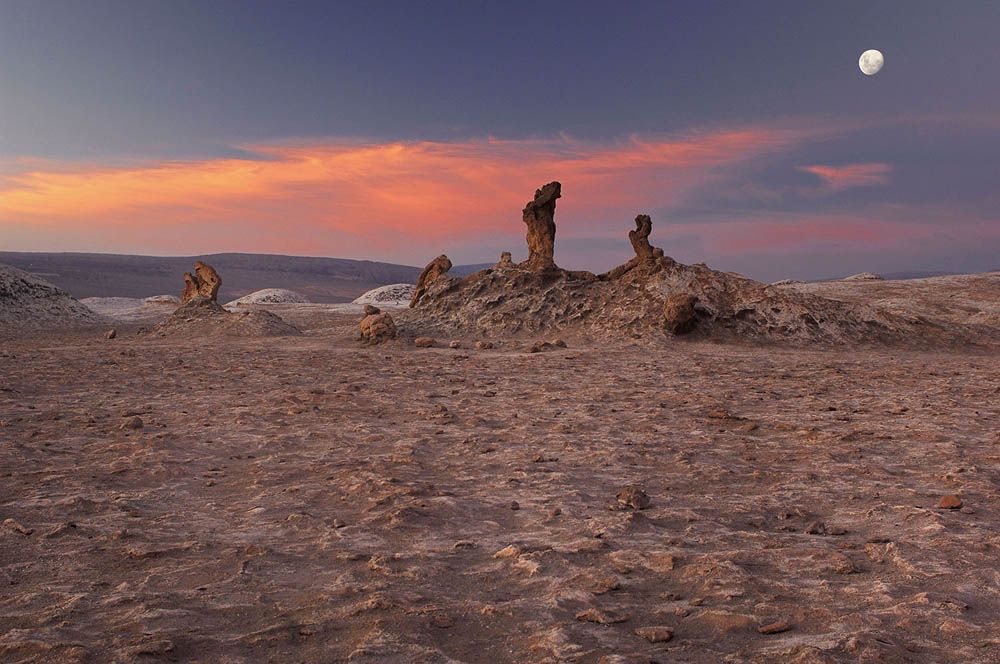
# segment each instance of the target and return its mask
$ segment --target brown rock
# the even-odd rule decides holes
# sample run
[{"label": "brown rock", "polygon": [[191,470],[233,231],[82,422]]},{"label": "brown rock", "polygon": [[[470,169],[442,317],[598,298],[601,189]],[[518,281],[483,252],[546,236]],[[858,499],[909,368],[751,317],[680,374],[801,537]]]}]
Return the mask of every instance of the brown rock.
[{"label": "brown rock", "polygon": [[213,267],[201,261],[196,261],[194,274],[184,272],[185,287],[181,296],[181,303],[186,304],[197,296],[205,297],[213,301],[217,301],[217,295],[222,283],[221,278]]},{"label": "brown rock", "polygon": [[122,424],[121,428],[124,429],[138,430],[143,428],[144,424],[142,419],[136,416],[129,419],[129,420]]},{"label": "brown rock", "polygon": [[452,268],[452,263],[446,255],[440,255],[429,263],[421,273],[417,281],[416,288],[410,302],[410,307],[414,308],[426,292],[429,284],[446,274]]},{"label": "brown rock", "polygon": [[617,500],[620,505],[626,508],[641,510],[648,508],[651,502],[649,496],[639,487],[635,485],[628,485],[620,489],[617,495]]},{"label": "brown rock", "polygon": [[105,333],[105,339],[110,340],[115,339],[117,335],[117,333],[116,329],[112,328]]},{"label": "brown rock", "polygon": [[381,313],[380,309],[370,304],[365,304],[363,311],[366,316],[373,315]]},{"label": "brown rock", "polygon": [[20,534],[27,536],[33,534],[33,529],[28,528],[12,518],[8,518],[3,521],[3,526]]},{"label": "brown rock", "polygon": [[959,509],[963,506],[963,502],[958,495],[947,495],[941,497],[937,506],[941,509],[948,509],[950,510]]},{"label": "brown rock", "polygon": [[635,629],[634,633],[652,643],[660,643],[670,641],[673,637],[673,629],[663,626],[649,626]]},{"label": "brown rock", "polygon": [[629,232],[629,240],[638,258],[643,259],[648,259],[657,257],[661,257],[665,254],[662,249],[653,246],[649,243],[648,238],[651,232],[652,223],[649,215],[641,214],[635,218],[636,229]]},{"label": "brown rock", "polygon": [[452,340],[454,341],[449,342],[449,348],[454,349],[460,349],[462,346],[461,342],[457,340]]},{"label": "brown rock", "polygon": [[474,344],[476,348],[481,350],[490,349],[494,349],[494,344],[489,341],[478,341]]},{"label": "brown rock", "polygon": [[433,338],[425,336],[414,338],[414,345],[418,347],[424,348],[428,348],[433,347],[435,342]]},{"label": "brown rock", "polygon": [[671,334],[679,335],[691,331],[697,322],[695,308],[698,298],[686,293],[672,293],[665,298],[663,309],[663,320],[665,328]]},{"label": "brown rock", "polygon": [[528,258],[522,265],[534,271],[543,271],[557,269],[554,260],[554,241],[556,230],[554,219],[556,200],[561,197],[561,183],[552,181],[536,191],[532,201],[526,204],[522,213],[522,219],[527,227],[526,241],[529,253]]},{"label": "brown rock", "polygon": [[396,338],[397,334],[397,328],[391,316],[387,313],[376,313],[368,315],[360,322],[359,327],[362,341],[369,344],[378,344]]},{"label": "brown rock", "polygon": [[628,621],[628,615],[608,611],[604,611],[594,608],[590,608],[576,614],[576,620],[601,624],[613,624]]},{"label": "brown rock", "polygon": [[791,629],[791,625],[785,620],[780,620],[775,622],[763,625],[758,628],[758,632],[765,635],[781,633]]},{"label": "brown rock", "polygon": [[513,265],[511,252],[507,251],[502,252],[499,260],[495,267],[500,268],[505,268],[514,266]]}]

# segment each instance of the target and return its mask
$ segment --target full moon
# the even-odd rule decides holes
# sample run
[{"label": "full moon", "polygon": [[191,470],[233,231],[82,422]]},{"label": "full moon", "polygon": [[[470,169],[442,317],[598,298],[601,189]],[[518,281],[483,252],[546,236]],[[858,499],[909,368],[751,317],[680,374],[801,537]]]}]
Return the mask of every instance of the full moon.
[{"label": "full moon", "polygon": [[883,66],[884,60],[883,54],[879,51],[874,49],[870,49],[862,53],[859,59],[859,67],[864,74],[870,76],[879,72]]}]

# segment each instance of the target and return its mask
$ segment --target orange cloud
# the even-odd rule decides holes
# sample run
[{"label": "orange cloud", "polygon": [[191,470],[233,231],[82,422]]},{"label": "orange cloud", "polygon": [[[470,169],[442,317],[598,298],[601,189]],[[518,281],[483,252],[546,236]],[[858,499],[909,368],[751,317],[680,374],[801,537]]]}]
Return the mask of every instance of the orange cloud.
[{"label": "orange cloud", "polygon": [[799,170],[811,173],[819,177],[830,189],[837,191],[860,186],[873,186],[887,184],[891,166],[884,163],[862,163],[839,166],[813,165],[800,167]]},{"label": "orange cloud", "polygon": [[[444,238],[463,239],[489,232],[521,234],[518,212],[535,188],[555,178],[563,182],[565,198],[560,203],[560,230],[568,233],[613,220],[624,228],[634,213],[675,203],[691,187],[715,176],[719,168],[789,147],[816,136],[814,131],[754,127],[642,138],[603,144],[564,138],[547,140],[363,143],[340,141],[247,147],[260,159],[227,158],[117,166],[44,162],[12,163],[0,170],[0,229],[18,230],[22,244],[27,228],[47,240],[45,248],[155,251],[159,253],[198,253],[225,250],[379,256],[389,249],[440,243]],[[61,236],[77,246],[86,236],[102,243],[101,247],[64,246],[55,240]]]}]

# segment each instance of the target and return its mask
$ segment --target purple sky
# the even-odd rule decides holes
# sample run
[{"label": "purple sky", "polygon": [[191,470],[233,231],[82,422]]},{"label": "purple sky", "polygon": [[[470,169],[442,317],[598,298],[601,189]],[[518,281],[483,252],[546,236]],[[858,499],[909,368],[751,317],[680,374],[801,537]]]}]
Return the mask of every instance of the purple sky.
[{"label": "purple sky", "polygon": [[[189,254],[242,251],[366,258],[421,265],[443,251],[457,263],[493,261],[504,248],[524,254],[520,208],[539,184],[558,178],[565,188],[558,212],[557,260],[566,267],[604,269],[628,256],[627,231],[639,211],[654,216],[653,241],[676,258],[743,272],[762,279],[827,277],[862,271],[942,270],[975,271],[1000,268],[1000,2],[871,2],[476,3],[74,2],[0,1],[0,250]],[[860,73],[856,58],[869,47],[885,53],[885,69],[870,78]]]}]

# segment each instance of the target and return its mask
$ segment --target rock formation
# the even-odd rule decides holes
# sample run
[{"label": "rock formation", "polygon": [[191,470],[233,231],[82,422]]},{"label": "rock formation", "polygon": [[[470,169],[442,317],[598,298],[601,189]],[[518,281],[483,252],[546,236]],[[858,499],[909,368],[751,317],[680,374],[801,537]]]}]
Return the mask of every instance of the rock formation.
[{"label": "rock formation", "polygon": [[698,301],[698,297],[685,293],[673,293],[666,296],[663,308],[664,327],[670,334],[679,335],[691,331],[697,322],[695,306]]},{"label": "rock formation", "polygon": [[222,282],[220,277],[214,268],[204,262],[196,261],[194,274],[185,272],[183,276],[185,283],[185,287],[181,296],[181,303],[186,304],[197,296],[205,297],[213,301],[217,301],[218,292]]},{"label": "rock formation", "polygon": [[361,321],[359,325],[361,340],[368,344],[378,344],[396,338],[397,334],[397,327],[390,315],[371,305],[365,305],[365,316]]},{"label": "rock formation", "polygon": [[447,273],[452,268],[452,263],[446,255],[441,255],[430,262],[421,273],[418,279],[415,290],[410,303],[411,308],[415,306],[426,292],[429,285],[436,280]]},{"label": "rock formation", "polygon": [[648,238],[652,229],[652,221],[649,215],[641,214],[635,217],[636,230],[629,231],[629,239],[638,259],[650,259],[663,257],[664,253],[662,249],[653,246],[649,243]]},{"label": "rock formation", "polygon": [[509,251],[505,251],[501,253],[500,259],[496,265],[497,268],[504,268],[513,267],[512,255]]},{"label": "rock formation", "polygon": [[662,340],[681,335],[723,340],[750,339],[804,343],[918,343],[933,338],[936,343],[959,343],[974,336],[974,329],[949,328],[861,303],[852,303],[771,287],[733,273],[713,270],[702,264],[686,265],[676,262],[648,242],[653,223],[648,215],[638,215],[629,239],[636,256],[601,276],[559,269],[553,261],[555,204],[561,193],[558,181],[539,188],[522,212],[530,258],[519,264],[508,263],[504,255],[496,265],[462,278],[442,278],[437,258],[425,270],[412,303],[420,305],[408,312],[404,322],[417,333],[440,336],[539,336],[549,333],[575,333],[592,339],[607,338]]},{"label": "rock formation", "polygon": [[561,184],[555,181],[545,185],[536,191],[533,200],[527,203],[522,212],[522,219],[527,227],[526,239],[529,252],[528,258],[522,265],[534,271],[543,271],[556,269],[554,258],[554,242],[556,230],[554,219],[556,200],[561,197]]}]

